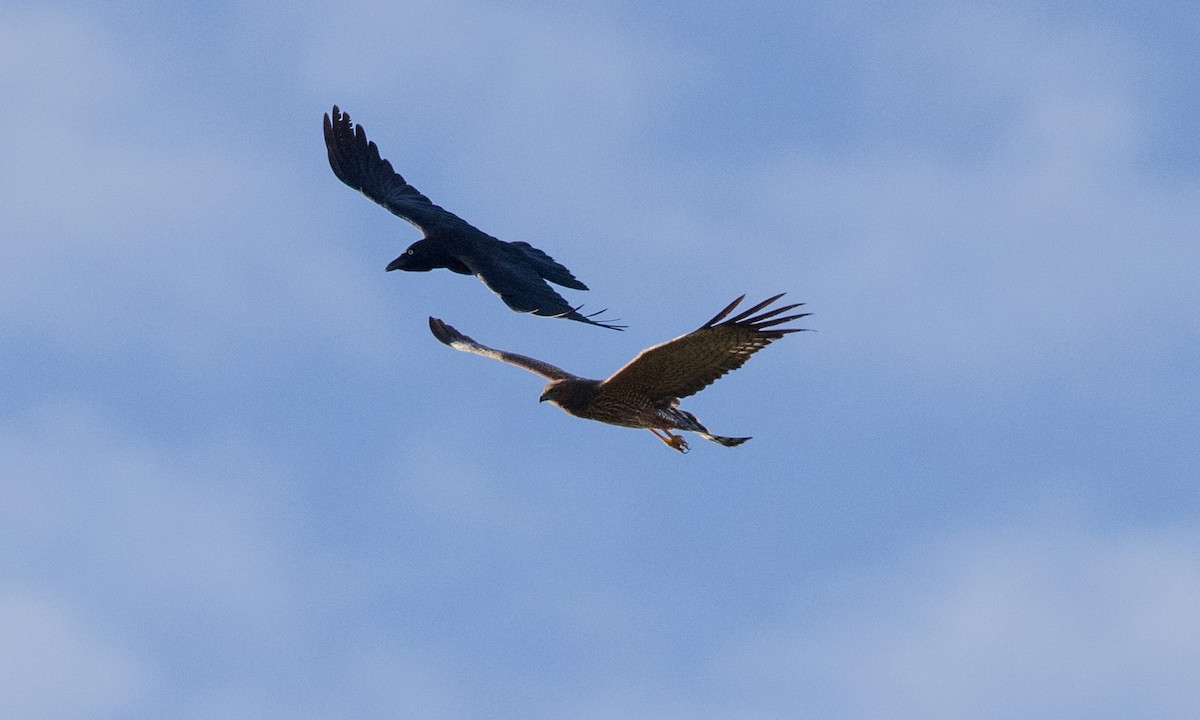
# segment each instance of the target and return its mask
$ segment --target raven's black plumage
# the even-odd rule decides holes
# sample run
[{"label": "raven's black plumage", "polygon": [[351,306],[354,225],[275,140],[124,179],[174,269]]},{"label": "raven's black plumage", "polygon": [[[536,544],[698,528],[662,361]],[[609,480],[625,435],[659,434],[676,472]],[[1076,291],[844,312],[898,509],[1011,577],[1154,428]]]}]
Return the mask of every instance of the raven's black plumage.
[{"label": "raven's black plumage", "polygon": [[331,115],[324,115],[324,134],[330,166],[339,179],[418,228],[425,235],[387,266],[387,270],[426,271],[443,267],[457,273],[476,275],[514,311],[544,316],[565,318],[612,329],[625,327],[592,319],[597,314],[583,315],[552,288],[548,282],[579,290],[588,290],[569,270],[542,251],[524,242],[505,242],[489,235],[432,202],[393,170],[389,161],[382,158],[375,143],[367,140],[362,126],[353,124],[349,116],[334,105]]}]

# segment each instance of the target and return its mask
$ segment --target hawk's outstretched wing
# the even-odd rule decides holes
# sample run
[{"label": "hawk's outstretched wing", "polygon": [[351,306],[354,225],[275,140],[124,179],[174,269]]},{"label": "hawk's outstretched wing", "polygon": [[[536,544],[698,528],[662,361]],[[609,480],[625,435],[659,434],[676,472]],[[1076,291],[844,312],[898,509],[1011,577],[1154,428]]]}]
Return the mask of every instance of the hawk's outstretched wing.
[{"label": "hawk's outstretched wing", "polygon": [[359,191],[394,214],[411,223],[427,235],[436,229],[451,229],[482,232],[457,216],[434,203],[405,180],[380,153],[375,143],[367,140],[363,126],[352,123],[349,114],[341,112],[335,104],[332,109],[332,120],[329,114],[324,115],[324,136],[330,165],[335,175],[348,186]]},{"label": "hawk's outstretched wing", "polygon": [[429,325],[432,333],[441,342],[456,350],[473,353],[505,362],[528,370],[550,380],[568,379],[577,377],[548,363],[522,355],[494,349],[480,344],[439,319],[430,316]]},{"label": "hawk's outstretched wing", "polygon": [[657,401],[686,397],[699,391],[728,372],[742,366],[752,354],[784,335],[801,329],[779,329],[774,326],[810,315],[805,313],[776,317],[803,304],[786,305],[758,313],[782,296],[782,292],[729,319],[724,320],[746,296],[739,297],[709,321],[693,332],[647,349],[602,383],[601,392],[637,392]]}]

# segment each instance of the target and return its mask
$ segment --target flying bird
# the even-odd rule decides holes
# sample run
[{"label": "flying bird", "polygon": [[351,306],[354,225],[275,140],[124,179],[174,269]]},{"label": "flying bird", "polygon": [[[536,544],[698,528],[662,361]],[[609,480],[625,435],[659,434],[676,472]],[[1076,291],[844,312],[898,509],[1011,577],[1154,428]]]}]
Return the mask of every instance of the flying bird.
[{"label": "flying bird", "polygon": [[429,317],[430,330],[439,341],[457,350],[474,353],[521,367],[550,380],[541,393],[540,401],[548,401],[574,416],[620,426],[647,429],[670,447],[683,453],[690,448],[682,436],[673,434],[671,430],[695,432],[705,439],[727,446],[736,446],[752,438],[715,436],[691,413],[679,408],[679,399],[695,394],[731,370],[741,367],[752,354],[785,335],[802,329],[774,327],[810,315],[805,313],[777,317],[803,304],[799,303],[765,309],[784,294],[770,298],[725,320],[746,296],[739,297],[697,330],[645,350],[610,377],[601,381],[578,377],[544,361],[484,346],[437,318]]},{"label": "flying bird", "polygon": [[560,317],[618,330],[626,326],[593,319],[604,310],[584,316],[547,283],[579,290],[589,289],[567,269],[544,252],[525,242],[506,242],[489,235],[434,203],[405,180],[380,153],[375,143],[367,140],[363,127],[352,123],[350,117],[335,105],[324,117],[324,135],[330,166],[339,180],[418,228],[424,235],[387,266],[386,270],[424,271],[445,268],[456,273],[477,276],[514,311],[550,317]]}]

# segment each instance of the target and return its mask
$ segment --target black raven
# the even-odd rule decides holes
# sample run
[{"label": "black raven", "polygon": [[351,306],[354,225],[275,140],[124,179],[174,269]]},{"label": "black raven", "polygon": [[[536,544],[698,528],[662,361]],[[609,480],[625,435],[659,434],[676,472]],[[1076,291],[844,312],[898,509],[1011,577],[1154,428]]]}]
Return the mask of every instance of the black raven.
[{"label": "black raven", "polygon": [[375,143],[367,140],[364,129],[336,106],[324,118],[324,134],[330,166],[340,180],[418,228],[424,235],[387,266],[386,270],[427,271],[443,267],[457,273],[477,276],[514,311],[542,316],[565,318],[612,329],[625,328],[612,322],[593,320],[597,313],[583,315],[552,288],[547,281],[578,290],[588,290],[569,270],[542,251],[524,242],[505,242],[487,234],[450,212],[434,204],[396,172],[388,160],[382,159]]}]

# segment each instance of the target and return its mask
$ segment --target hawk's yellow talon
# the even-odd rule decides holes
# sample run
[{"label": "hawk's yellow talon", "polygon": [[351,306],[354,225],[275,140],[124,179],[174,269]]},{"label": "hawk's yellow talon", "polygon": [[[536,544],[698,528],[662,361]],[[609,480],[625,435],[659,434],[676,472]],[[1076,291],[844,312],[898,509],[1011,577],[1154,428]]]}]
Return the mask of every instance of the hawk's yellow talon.
[{"label": "hawk's yellow talon", "polygon": [[647,428],[657,437],[670,447],[682,453],[688,453],[689,446],[682,436],[672,435],[669,431],[656,428]]},{"label": "hawk's yellow talon", "polygon": [[[437,340],[456,350],[469,352],[517,366],[550,380],[539,397],[573,416],[623,427],[648,429],[672,449],[684,454],[690,450],[687,442],[669,430],[693,432],[705,439],[726,447],[738,446],[751,438],[715,436],[692,414],[679,408],[680,398],[689,397],[728,372],[742,366],[752,354],[778,339],[802,329],[777,326],[807,316],[807,312],[784,315],[801,304],[790,304],[768,309],[781,295],[776,295],[726,320],[745,297],[739,297],[697,330],[644,350],[605,380],[581,378],[541,360],[484,346],[436,318],[429,317],[429,328]],[[407,201],[428,211],[428,200],[404,184]],[[385,181],[400,186],[405,181],[395,174]],[[359,127],[354,136],[360,146],[365,142]],[[428,214],[439,222],[451,222],[440,214]],[[450,216],[459,225],[466,225],[460,219]],[[390,172],[390,166],[385,161],[381,165]],[[404,215],[390,205],[392,212]]]}]

